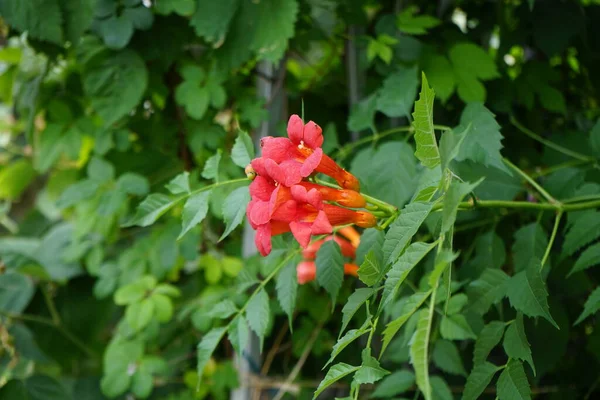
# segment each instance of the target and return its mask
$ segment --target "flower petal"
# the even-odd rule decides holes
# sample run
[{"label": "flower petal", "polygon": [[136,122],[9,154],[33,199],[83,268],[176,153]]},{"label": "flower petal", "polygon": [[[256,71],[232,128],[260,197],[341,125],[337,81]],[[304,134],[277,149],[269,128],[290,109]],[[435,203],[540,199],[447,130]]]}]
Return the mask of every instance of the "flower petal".
[{"label": "flower petal", "polygon": [[303,139],[304,124],[302,120],[298,115],[295,114],[290,117],[288,122],[287,129],[288,136],[292,142],[296,145],[300,144]]},{"label": "flower petal", "polygon": [[322,147],[323,142],[324,140],[321,127],[312,121],[309,121],[304,128],[304,132],[303,139],[306,146],[312,149],[316,149]]},{"label": "flower petal", "polygon": [[271,216],[271,220],[275,221],[279,221],[290,222],[296,219],[297,211],[297,202],[293,200],[288,200],[281,204],[274,210],[272,212]]},{"label": "flower petal", "polygon": [[295,146],[288,138],[282,137],[268,137],[261,139],[262,155],[265,158],[269,158],[273,160],[278,163],[282,162],[293,157]]},{"label": "flower petal", "polygon": [[265,165],[265,158],[259,157],[260,158],[256,158],[251,161],[251,165],[257,175],[267,177],[268,175]]},{"label": "flower petal", "polygon": [[303,177],[307,177],[312,174],[319,165],[323,157],[323,152],[321,148],[317,148],[311,155],[306,158],[302,165],[300,172]]},{"label": "flower petal", "polygon": [[297,161],[289,159],[283,162],[280,165],[281,170],[283,171],[283,175],[285,176],[284,180],[280,182],[286,186],[290,187],[301,182],[303,177],[301,174],[301,169],[303,166],[303,164]]},{"label": "flower petal", "polygon": [[301,247],[306,248],[310,241],[311,233],[311,229],[309,224],[294,221],[289,224],[292,233],[294,237],[300,245]]},{"label": "flower petal", "polygon": [[314,262],[304,261],[298,264],[296,269],[297,271],[297,279],[299,284],[304,284],[313,281],[316,277],[316,266]]},{"label": "flower petal", "polygon": [[279,183],[284,182],[285,178],[285,175],[283,170],[274,160],[270,159],[266,158],[268,159],[265,159],[264,164],[268,177]]},{"label": "flower petal", "polygon": [[256,231],[255,244],[258,250],[262,256],[266,256],[270,253],[272,248],[271,239],[271,229],[270,224],[266,224],[258,227]]},{"label": "flower petal", "polygon": [[254,205],[250,213],[250,220],[253,224],[258,225],[262,225],[268,223],[271,217],[269,202],[263,201],[257,201]]},{"label": "flower petal", "polygon": [[255,178],[249,186],[250,195],[254,199],[258,199],[264,201],[268,201],[271,197],[271,195],[275,189],[275,185],[263,176],[259,175],[255,177]]},{"label": "flower petal", "polygon": [[324,211],[319,211],[315,219],[312,224],[311,231],[313,235],[325,234],[332,233],[333,229]]},{"label": "flower petal", "polygon": [[248,205],[247,207],[246,214],[248,220],[253,229],[257,229],[257,225],[253,223],[250,217],[251,214],[254,207],[259,200],[251,200]]},{"label": "flower petal", "polygon": [[312,190],[308,191],[307,198],[307,203],[308,203],[314,207],[315,209],[319,210],[323,208],[323,198],[320,192],[316,189],[310,189]]},{"label": "flower petal", "polygon": [[292,198],[299,202],[304,203],[308,202],[307,201],[307,192],[306,188],[300,185],[294,185],[290,188],[291,192]]}]

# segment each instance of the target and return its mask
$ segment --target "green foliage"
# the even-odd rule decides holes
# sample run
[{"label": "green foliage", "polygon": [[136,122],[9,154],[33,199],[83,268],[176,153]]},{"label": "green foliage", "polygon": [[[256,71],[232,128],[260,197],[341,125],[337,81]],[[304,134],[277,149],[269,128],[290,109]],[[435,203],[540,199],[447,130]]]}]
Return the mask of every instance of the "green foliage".
[{"label": "green foliage", "polygon": [[433,121],[433,106],[435,94],[433,90],[429,87],[425,73],[422,76],[422,87],[419,100],[415,104],[415,110],[413,114],[414,119],[413,123],[415,130],[415,139],[417,147],[415,154],[422,164],[429,168],[433,168],[440,163],[440,156],[435,135]]},{"label": "green foliage", "polygon": [[319,250],[315,261],[316,267],[316,275],[318,283],[328,292],[334,305],[343,281],[344,271],[344,262],[340,247],[335,241],[328,241],[323,244]]}]

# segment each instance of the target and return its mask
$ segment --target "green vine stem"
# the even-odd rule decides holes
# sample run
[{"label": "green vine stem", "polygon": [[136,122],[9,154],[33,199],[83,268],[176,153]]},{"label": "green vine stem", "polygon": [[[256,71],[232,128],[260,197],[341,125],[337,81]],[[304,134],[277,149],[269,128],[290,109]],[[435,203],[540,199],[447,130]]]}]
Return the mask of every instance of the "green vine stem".
[{"label": "green vine stem", "polygon": [[532,178],[509,160],[503,157],[502,161],[516,172],[535,188],[544,198],[551,203],[558,203],[558,201],[551,195]]},{"label": "green vine stem", "polygon": [[[572,204],[535,203],[524,201],[511,201],[489,200],[478,200],[476,204],[469,202],[463,202],[459,203],[459,210],[469,210],[479,208],[500,208],[521,209],[544,210],[553,210],[566,212],[583,210],[596,208],[600,207],[600,200],[591,201]],[[433,211],[442,209],[444,203],[438,203],[433,206]]]},{"label": "green vine stem", "polygon": [[560,222],[563,214],[563,210],[559,210],[555,218],[555,220],[551,236],[542,259],[540,267],[540,271],[543,270],[545,264],[549,256],[552,247],[555,240]]}]

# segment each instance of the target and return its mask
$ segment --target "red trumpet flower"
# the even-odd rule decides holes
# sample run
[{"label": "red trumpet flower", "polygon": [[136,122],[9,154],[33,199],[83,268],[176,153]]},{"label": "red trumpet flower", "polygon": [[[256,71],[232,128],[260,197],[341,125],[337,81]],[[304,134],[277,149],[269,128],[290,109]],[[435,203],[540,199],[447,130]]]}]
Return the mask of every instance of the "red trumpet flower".
[{"label": "red trumpet flower", "polygon": [[[311,261],[302,261],[297,266],[297,279],[299,284],[304,284],[315,280],[316,276],[316,266],[315,262]],[[358,276],[358,271],[359,267],[357,265],[349,263],[345,263],[344,266],[344,274],[347,275]]]},{"label": "red trumpet flower", "polygon": [[339,236],[330,235],[325,238],[320,240],[314,241],[308,245],[306,249],[302,253],[304,260],[313,260],[316,258],[316,254],[324,242],[328,241],[333,240],[339,245],[343,256],[350,258],[355,258],[356,248],[348,241],[344,239]]}]

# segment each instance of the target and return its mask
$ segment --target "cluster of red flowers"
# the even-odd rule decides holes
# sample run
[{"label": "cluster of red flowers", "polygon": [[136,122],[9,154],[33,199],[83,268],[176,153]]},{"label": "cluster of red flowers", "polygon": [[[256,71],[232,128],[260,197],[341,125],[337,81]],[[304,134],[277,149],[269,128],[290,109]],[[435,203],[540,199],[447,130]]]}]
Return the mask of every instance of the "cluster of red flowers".
[{"label": "cluster of red flowers", "polygon": [[[300,245],[305,249],[309,244],[312,235],[331,234],[335,225],[354,224],[361,227],[371,227],[376,225],[376,218],[368,212],[355,210],[350,208],[363,208],[366,204],[364,198],[359,192],[359,183],[356,177],[346,171],[324,153],[321,147],[323,143],[322,129],[312,121],[305,124],[298,115],[291,115],[287,128],[288,137],[266,137],[261,140],[262,156],[253,160],[246,172],[254,178],[250,186],[251,200],[247,208],[247,214],[250,224],[256,231],[256,246],[263,257],[271,252],[271,236],[291,232]],[[334,179],[342,189],[336,189],[311,182],[306,179],[315,173],[323,173]]]},{"label": "cluster of red flowers", "polygon": [[[356,250],[360,242],[360,236],[356,230],[350,226],[339,229],[337,233],[344,236],[330,235],[324,238],[313,242],[302,252],[304,260],[298,264],[296,269],[297,273],[297,279],[299,284],[304,284],[313,281],[316,277],[316,266],[315,261],[317,252],[325,241],[334,240],[340,247],[343,256],[347,258],[354,259],[356,255]],[[358,272],[359,266],[352,263],[344,263],[344,275],[358,276]]]}]

